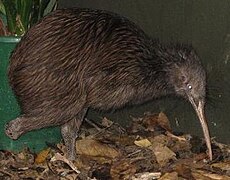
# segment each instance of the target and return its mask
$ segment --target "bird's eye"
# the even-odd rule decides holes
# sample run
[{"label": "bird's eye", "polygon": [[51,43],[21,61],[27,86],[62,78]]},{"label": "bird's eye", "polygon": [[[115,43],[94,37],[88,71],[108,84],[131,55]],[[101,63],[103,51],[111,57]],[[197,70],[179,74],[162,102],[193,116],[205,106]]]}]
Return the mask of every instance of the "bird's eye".
[{"label": "bird's eye", "polygon": [[187,84],[188,89],[191,90],[192,88],[193,87],[189,84]]}]

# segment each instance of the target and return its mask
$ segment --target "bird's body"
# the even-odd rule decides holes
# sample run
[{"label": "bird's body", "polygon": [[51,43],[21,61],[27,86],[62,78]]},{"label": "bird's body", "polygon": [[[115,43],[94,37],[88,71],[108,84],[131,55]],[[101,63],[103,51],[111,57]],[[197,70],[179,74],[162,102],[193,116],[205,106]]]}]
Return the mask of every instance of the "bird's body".
[{"label": "bird's body", "polygon": [[129,104],[140,104],[158,97],[173,94],[185,97],[191,101],[187,96],[190,92],[196,106],[199,100],[204,101],[206,81],[205,72],[195,52],[191,46],[181,45],[169,45],[165,46],[158,42],[148,37],[139,27],[127,19],[116,14],[98,10],[80,9],[63,9],[54,12],[44,18],[26,33],[12,55],[9,68],[9,77],[10,83],[17,97],[22,110],[22,115],[9,123],[6,129],[6,134],[15,140],[22,134],[32,130],[50,126],[62,125],[62,134],[69,151],[68,155],[72,160],[75,156],[74,143],[78,130],[88,108],[92,108],[101,110],[116,109]]}]

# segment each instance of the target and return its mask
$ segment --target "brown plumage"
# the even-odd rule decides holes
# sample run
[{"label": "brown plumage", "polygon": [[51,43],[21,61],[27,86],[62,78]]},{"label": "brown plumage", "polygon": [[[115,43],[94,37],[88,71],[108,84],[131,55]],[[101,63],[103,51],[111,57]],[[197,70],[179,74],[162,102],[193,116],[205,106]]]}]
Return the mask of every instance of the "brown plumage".
[{"label": "brown plumage", "polygon": [[[68,155],[70,159],[74,159],[75,155],[74,143],[77,136],[77,132],[85,115],[88,108],[92,108],[101,110],[116,109],[129,104],[137,104],[145,102],[164,95],[173,94],[181,96],[187,99],[193,104],[194,108],[198,107],[199,102],[202,102],[202,110],[204,105],[206,80],[205,74],[198,57],[191,46],[181,45],[169,45],[165,46],[157,41],[151,39],[136,25],[125,18],[113,13],[98,10],[82,9],[62,9],[51,13],[30,29],[22,38],[12,55],[9,68],[9,81],[17,97],[22,110],[22,115],[9,123],[6,128],[6,134],[13,139],[17,139],[22,134],[32,130],[50,126],[54,126],[61,125],[62,134],[68,149]],[[209,135],[205,126],[207,145],[210,146]]]}]

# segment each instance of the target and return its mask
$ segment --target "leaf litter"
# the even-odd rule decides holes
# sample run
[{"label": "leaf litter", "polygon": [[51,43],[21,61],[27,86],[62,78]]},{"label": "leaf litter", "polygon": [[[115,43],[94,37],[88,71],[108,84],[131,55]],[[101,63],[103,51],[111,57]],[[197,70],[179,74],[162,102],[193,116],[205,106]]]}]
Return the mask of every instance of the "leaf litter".
[{"label": "leaf litter", "polygon": [[230,146],[217,142],[212,138],[212,144],[214,157],[212,161],[208,161],[208,157],[206,153],[205,141],[200,138],[185,134],[179,136],[173,133],[166,115],[162,112],[158,114],[145,113],[142,118],[133,118],[132,124],[128,127],[124,128],[104,117],[100,125],[90,120],[86,119],[85,124],[82,128],[78,139],[76,142],[77,158],[74,162],[70,161],[66,158],[65,147],[62,143],[55,145],[48,145],[49,147],[36,154],[32,152],[27,148],[18,153],[14,153],[6,150],[0,150],[0,179],[6,180],[11,179],[32,179],[41,180],[50,179],[71,180],[76,179],[89,180],[93,179],[104,180],[117,179],[146,180],[151,180],[155,179],[166,180],[202,179],[206,180],[230,180]]}]

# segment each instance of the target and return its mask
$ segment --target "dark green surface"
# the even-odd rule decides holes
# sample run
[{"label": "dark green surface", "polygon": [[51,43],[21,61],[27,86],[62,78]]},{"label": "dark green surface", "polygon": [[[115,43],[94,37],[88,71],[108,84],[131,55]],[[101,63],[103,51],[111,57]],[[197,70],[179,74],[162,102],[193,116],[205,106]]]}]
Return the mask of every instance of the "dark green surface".
[{"label": "dark green surface", "polygon": [[29,147],[33,151],[38,151],[42,149],[46,146],[46,142],[55,143],[60,142],[60,130],[57,128],[51,128],[30,132],[22,136],[16,141],[9,139],[4,133],[4,128],[6,123],[15,118],[20,114],[20,109],[14,96],[9,86],[7,79],[7,73],[8,61],[11,51],[15,47],[16,43],[20,41],[20,38],[11,37],[0,37],[0,149],[14,150],[17,151],[25,147]]},{"label": "dark green surface", "polygon": [[[68,0],[59,0],[60,7],[87,7],[100,9],[104,9],[118,13],[127,17],[142,27],[147,34],[166,42],[175,41],[192,43],[200,56],[207,70],[209,79],[208,83],[210,91],[210,95],[213,99],[212,103],[208,99],[207,106],[207,116],[212,136],[215,136],[218,140],[226,143],[230,143],[230,90],[230,1],[228,0],[150,0],[80,0],[76,1]],[[99,116],[109,116],[112,120],[119,121],[125,124],[130,120],[130,115],[135,116],[141,116],[143,112],[148,111],[156,112],[163,111],[169,116],[174,130],[202,136],[201,128],[193,110],[187,102],[170,98],[163,98],[165,99],[155,101],[151,103],[134,108],[125,109],[116,113],[102,114],[95,114],[92,110],[89,114],[92,119]]]}]

